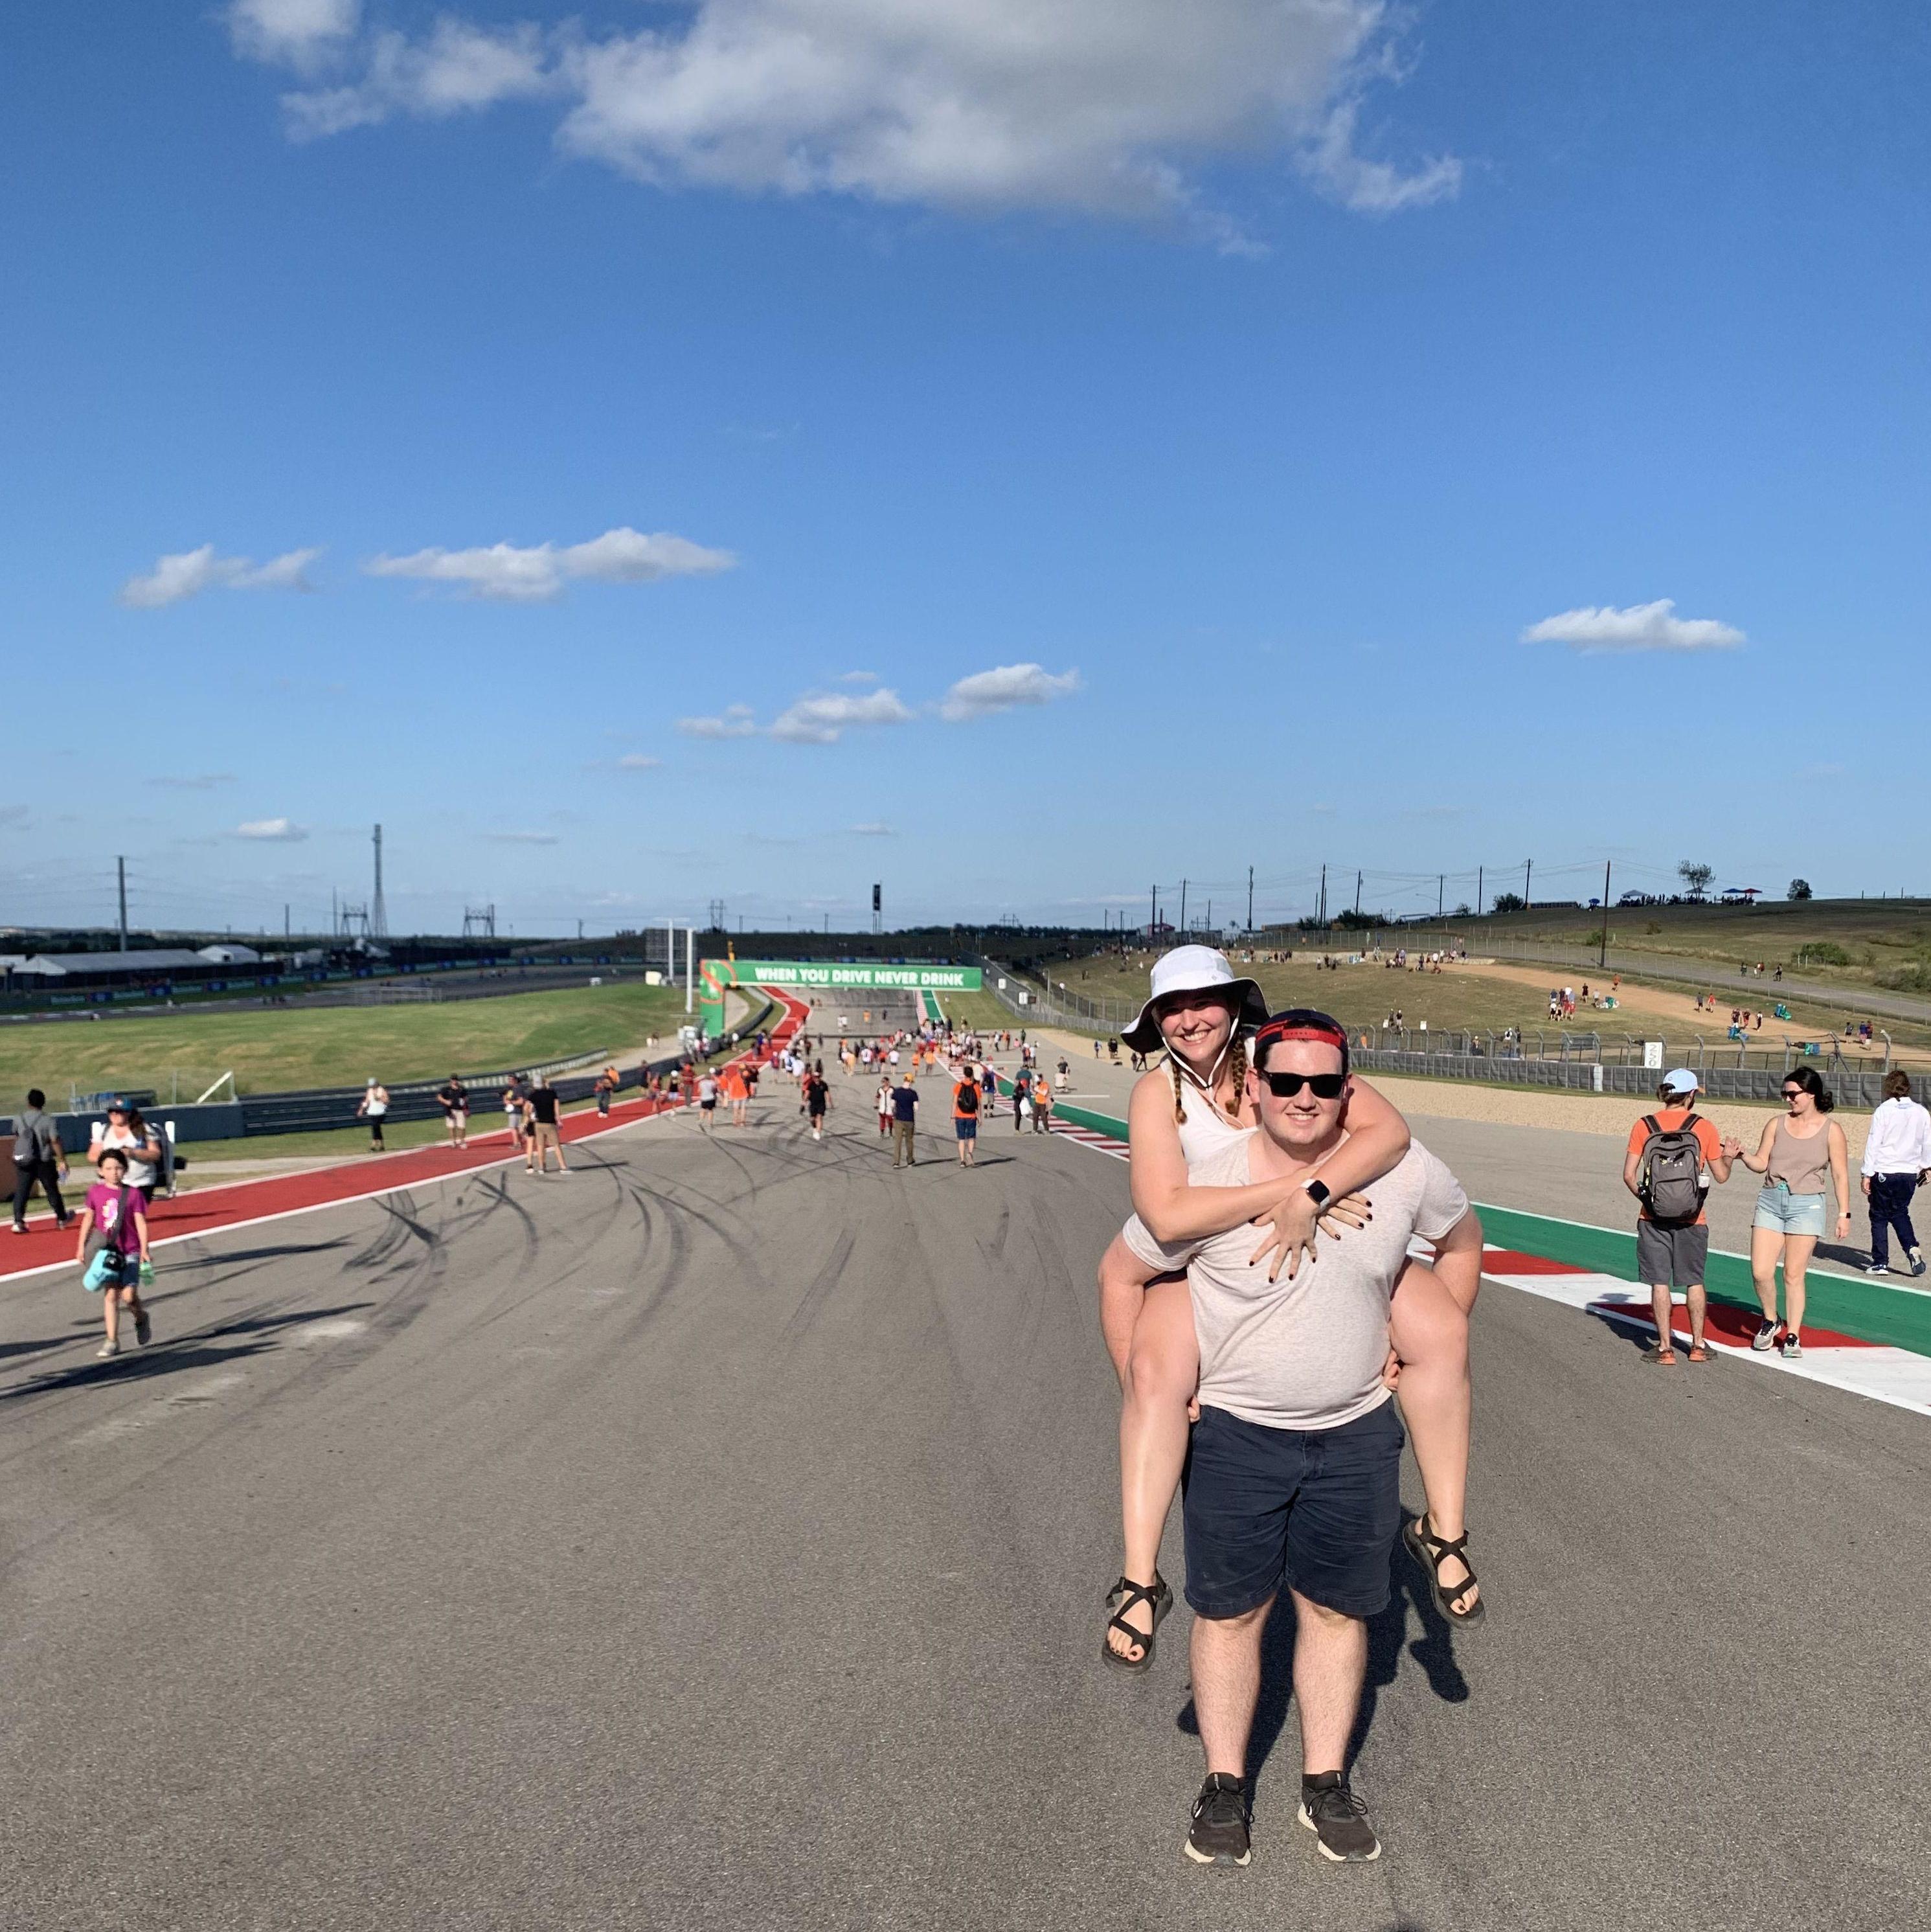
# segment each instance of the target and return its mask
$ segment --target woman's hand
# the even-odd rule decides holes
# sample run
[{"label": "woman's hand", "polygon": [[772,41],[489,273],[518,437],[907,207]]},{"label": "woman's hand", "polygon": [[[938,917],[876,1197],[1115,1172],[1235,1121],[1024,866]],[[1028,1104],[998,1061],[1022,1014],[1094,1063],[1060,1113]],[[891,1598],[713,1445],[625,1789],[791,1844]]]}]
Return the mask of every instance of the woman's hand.
[{"label": "woman's hand", "polygon": [[1838,1218],[1838,1238],[1842,1238],[1849,1232],[1852,1223],[1852,1217],[1847,1208],[1840,1210]]},{"label": "woman's hand", "polygon": [[1268,1278],[1270,1282],[1278,1280],[1284,1263],[1291,1280],[1295,1277],[1302,1258],[1315,1256],[1316,1228],[1336,1239],[1346,1229],[1364,1226],[1372,1216],[1371,1204],[1367,1196],[1355,1193],[1330,1201],[1324,1208],[1317,1208],[1312,1196],[1297,1186],[1267,1216],[1258,1218],[1255,1225],[1270,1228],[1270,1232],[1249,1259],[1251,1266],[1273,1255]]}]

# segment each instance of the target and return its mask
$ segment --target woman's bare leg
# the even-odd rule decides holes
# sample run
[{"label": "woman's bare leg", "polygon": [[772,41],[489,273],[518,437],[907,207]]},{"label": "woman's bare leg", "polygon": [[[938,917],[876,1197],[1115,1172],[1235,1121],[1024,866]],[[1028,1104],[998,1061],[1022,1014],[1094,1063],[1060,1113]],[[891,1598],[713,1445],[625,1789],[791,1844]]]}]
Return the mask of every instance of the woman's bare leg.
[{"label": "woman's bare leg", "polygon": [[1777,1320],[1777,1264],[1783,1250],[1785,1239],[1777,1229],[1753,1226],[1751,1232],[1750,1258],[1753,1283],[1765,1322],[1774,1323]]},{"label": "woman's bare leg", "polygon": [[[1156,1574],[1160,1542],[1184,1462],[1189,1432],[1187,1409],[1198,1379],[1198,1354],[1189,1289],[1184,1279],[1156,1280],[1149,1287],[1145,1267],[1117,1239],[1100,1266],[1102,1325],[1123,1389],[1120,1436],[1125,1575],[1130,1581],[1150,1586]],[[1152,1610],[1142,1602],[1124,1612],[1130,1624],[1151,1630]],[[1108,1642],[1122,1654],[1135,1659],[1141,1652],[1117,1630],[1108,1630]]]},{"label": "woman's bare leg", "polygon": [[[1464,1534],[1472,1400],[1469,1368],[1468,1316],[1433,1270],[1415,1262],[1403,1270],[1391,1306],[1390,1336],[1401,1362],[1398,1395],[1425,1487],[1428,1508],[1426,1528],[1436,1537],[1453,1540]],[[1438,1568],[1438,1579],[1444,1594],[1452,1596],[1470,1574],[1459,1557],[1449,1557]],[[1465,1600],[1471,1606],[1480,1598],[1479,1586]]]},{"label": "woman's bare leg", "polygon": [[1805,1311],[1807,1266],[1817,1244],[1817,1237],[1789,1235],[1785,1238],[1783,1256],[1785,1322],[1788,1330],[1801,1332]]}]

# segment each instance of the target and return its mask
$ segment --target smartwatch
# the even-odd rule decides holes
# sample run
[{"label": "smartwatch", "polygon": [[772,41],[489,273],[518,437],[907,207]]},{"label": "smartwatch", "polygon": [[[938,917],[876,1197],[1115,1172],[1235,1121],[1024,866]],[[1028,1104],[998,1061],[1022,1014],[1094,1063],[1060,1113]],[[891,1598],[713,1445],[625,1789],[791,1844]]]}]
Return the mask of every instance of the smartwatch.
[{"label": "smartwatch", "polygon": [[1311,1178],[1303,1184],[1303,1190],[1315,1203],[1318,1210],[1325,1209],[1332,1198],[1330,1190],[1319,1178]]}]

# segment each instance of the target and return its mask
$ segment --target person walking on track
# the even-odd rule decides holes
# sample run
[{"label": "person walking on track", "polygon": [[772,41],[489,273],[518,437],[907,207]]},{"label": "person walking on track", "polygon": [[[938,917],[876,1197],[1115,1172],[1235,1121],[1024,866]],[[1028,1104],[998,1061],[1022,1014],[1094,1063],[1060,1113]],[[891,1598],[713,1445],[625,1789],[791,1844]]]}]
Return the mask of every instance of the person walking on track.
[{"label": "person walking on track", "polygon": [[[1195,1611],[1191,1675],[1206,1770],[1183,1849],[1196,1863],[1246,1865],[1251,1856],[1248,1747],[1263,1673],[1261,1634],[1284,1585],[1295,1610],[1294,1684],[1303,1741],[1299,1818],[1331,1862],[1370,1862],[1381,1851],[1366,1805],[1348,1782],[1348,1756],[1368,1658],[1366,1622],[1386,1605],[1396,1538],[1403,1531],[1399,1485],[1404,1436],[1384,1376],[1393,1296],[1425,1269],[1408,1252],[1417,1234],[1456,1262],[1479,1268],[1482,1233],[1465,1193],[1443,1163],[1416,1143],[1375,1184],[1375,1216],[1304,1261],[1293,1276],[1272,1281],[1255,1269],[1251,1227],[1163,1244],[1134,1221],[1123,1238],[1148,1270],[1186,1268],[1201,1359],[1197,1410],[1183,1493],[1187,1600]],[[1275,1016],[1258,1030],[1243,1085],[1258,1130],[1232,1138],[1195,1169],[1195,1189],[1304,1183],[1345,1143],[1348,1076],[1345,1036],[1333,1022],[1296,1010]]]},{"label": "person walking on track", "polygon": [[391,1103],[388,1091],[374,1076],[370,1076],[366,1084],[365,1092],[356,1109],[358,1116],[367,1118],[370,1133],[370,1152],[379,1153],[386,1150],[383,1135],[383,1123]]},{"label": "person walking on track", "polygon": [[719,1083],[716,1077],[707,1067],[697,1082],[700,1130],[708,1132],[714,1130],[715,1113],[719,1091]]},{"label": "person walking on track", "polygon": [[452,1072],[445,1086],[437,1092],[436,1099],[443,1110],[452,1148],[459,1150],[466,1148],[469,1102],[466,1090],[459,1076]]},{"label": "person walking on track", "polygon": [[1895,1231],[1902,1246],[1904,1270],[1913,1276],[1922,1276],[1927,1270],[1909,1212],[1913,1194],[1931,1175],[1931,1113],[1912,1096],[1909,1076],[1894,1069],[1883,1078],[1884,1099],[1873,1115],[1861,1167],[1861,1185],[1867,1200],[1871,1234],[1867,1274],[1883,1274],[1889,1270],[1888,1234]]},{"label": "person walking on track", "polygon": [[892,1090],[893,1140],[893,1168],[916,1164],[916,1112],[919,1098],[914,1073],[908,1069],[899,1086]]},{"label": "person walking on track", "polygon": [[35,1088],[27,1093],[25,1108],[13,1120],[16,1173],[12,1210],[12,1229],[16,1234],[28,1234],[27,1207],[34,1186],[40,1185],[59,1228],[66,1228],[76,1218],[66,1208],[58,1184],[68,1176],[68,1165],[52,1120],[45,1112],[45,1094]]},{"label": "person walking on track", "polygon": [[[1782,1093],[1788,1112],[1765,1125],[1756,1154],[1741,1156],[1746,1166],[1765,1177],[1753,1220],[1750,1265],[1763,1318],[1750,1345],[1759,1352],[1776,1347],[1786,1359],[1801,1358],[1807,1264],[1828,1226],[1828,1190],[1837,1198],[1836,1239],[1843,1240],[1850,1229],[1847,1148],[1842,1128],[1828,1118],[1834,1100],[1816,1069],[1801,1066],[1783,1076]],[[1784,1314],[1780,1322],[1777,1313],[1777,1272],[1780,1259],[1783,1266]]]},{"label": "person walking on track", "polygon": [[111,1358],[119,1353],[118,1318],[123,1307],[134,1318],[137,1342],[145,1347],[152,1338],[149,1316],[138,1292],[142,1279],[152,1277],[145,1198],[128,1180],[130,1159],[121,1148],[108,1147],[97,1157],[98,1180],[87,1190],[79,1219],[76,1261],[84,1267],[83,1283],[90,1291],[103,1293],[105,1340],[97,1353],[100,1358]]},{"label": "person walking on track", "polygon": [[962,1070],[953,1089],[952,1109],[959,1166],[963,1168],[976,1166],[976,1150],[980,1106],[980,1092],[976,1070],[968,1063]]},{"label": "person walking on track", "polygon": [[1650,1285],[1658,1340],[1648,1358],[1663,1367],[1675,1366],[1672,1290],[1681,1288],[1685,1294],[1690,1338],[1688,1360],[1699,1365],[1710,1360],[1705,1334],[1706,1306],[1705,1280],[1709,1233],[1704,1207],[1711,1182],[1726,1183],[1742,1144],[1720,1136],[1714,1125],[1693,1112],[1699,1082],[1694,1071],[1680,1067],[1666,1074],[1658,1090],[1662,1106],[1635,1124],[1629,1137],[1623,1172],[1624,1184],[1640,1203],[1636,1240],[1637,1278]]},{"label": "person walking on track", "polygon": [[613,1096],[617,1089],[619,1078],[616,1067],[607,1065],[596,1082],[594,1089],[598,1114],[601,1118],[607,1118],[610,1114]]},{"label": "person walking on track", "polygon": [[1049,1132],[1053,1101],[1049,1082],[1043,1072],[1035,1075],[1031,1084],[1032,1130],[1036,1134]]},{"label": "person walking on track", "polygon": [[893,1114],[892,1091],[889,1078],[882,1078],[875,1096],[875,1104],[880,1137],[888,1137],[890,1134]]},{"label": "person walking on track", "polygon": [[[1246,1032],[1267,1016],[1261,990],[1213,949],[1191,945],[1169,952],[1156,964],[1148,1001],[1122,1040],[1143,1060],[1165,1049],[1167,1064],[1141,1075],[1129,1100],[1130,1184],[1137,1211],[1156,1239],[1204,1238],[1263,1219],[1272,1226],[1257,1237],[1256,1261],[1273,1251],[1269,1272],[1294,1274],[1314,1248],[1316,1226],[1330,1239],[1364,1224],[1371,1205],[1355,1192],[1393,1168],[1410,1144],[1403,1118],[1369,1084],[1348,1075],[1343,1141],[1306,1183],[1202,1190],[1191,1184],[1190,1169],[1252,1128],[1255,1117],[1246,1090]],[[1171,1593],[1156,1570],[1159,1544],[1188,1445],[1186,1409],[1199,1372],[1192,1312],[1183,1282],[1156,1281],[1120,1238],[1100,1262],[1101,1328],[1123,1389],[1120,1444],[1124,1568],[1108,1597],[1108,1648],[1121,1669],[1143,1670],[1151,1662],[1156,1624],[1171,1604]],[[1430,1577],[1451,1622],[1471,1622],[1483,1613],[1466,1554],[1465,1496],[1471,1396],[1468,1372],[1468,1315],[1480,1282],[1478,1263],[1417,1274],[1404,1286],[1390,1328],[1407,1418],[1429,1505],[1417,1532],[1440,1552],[1430,1561]],[[1324,1015],[1306,1012],[1304,1022],[1318,1038],[1339,1031]]]},{"label": "person walking on track", "polygon": [[822,1142],[825,1119],[830,1102],[830,1089],[820,1061],[807,1076],[804,1086],[804,1100],[812,1138],[815,1143]]}]

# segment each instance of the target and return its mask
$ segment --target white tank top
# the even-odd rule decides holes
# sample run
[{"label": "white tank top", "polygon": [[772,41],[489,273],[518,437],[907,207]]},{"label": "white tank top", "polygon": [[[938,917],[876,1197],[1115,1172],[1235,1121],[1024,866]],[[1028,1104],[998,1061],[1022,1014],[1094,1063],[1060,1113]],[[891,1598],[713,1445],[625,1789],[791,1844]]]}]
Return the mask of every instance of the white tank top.
[{"label": "white tank top", "polygon": [[[1180,1084],[1186,1119],[1178,1125],[1179,1138],[1189,1173],[1240,1138],[1250,1130],[1230,1124],[1192,1081],[1183,1076]],[[1170,1087],[1172,1076],[1171,1069],[1162,1069]]]}]

